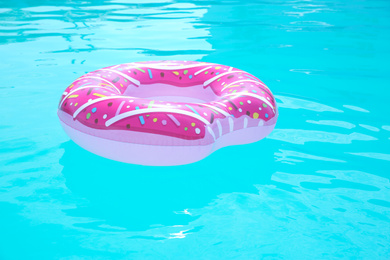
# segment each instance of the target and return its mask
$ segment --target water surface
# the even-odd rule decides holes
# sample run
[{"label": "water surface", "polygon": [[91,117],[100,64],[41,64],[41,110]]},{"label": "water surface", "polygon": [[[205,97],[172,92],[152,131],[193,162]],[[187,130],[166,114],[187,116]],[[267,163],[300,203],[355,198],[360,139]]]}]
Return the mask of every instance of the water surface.
[{"label": "water surface", "polygon": [[[390,5],[389,1],[212,1],[114,0],[56,1],[38,0],[0,1],[0,259],[315,259],[355,258],[376,259],[390,259],[390,137],[389,78]],[[148,167],[120,163],[99,157],[80,148],[67,137],[61,128],[56,113],[56,108],[62,92],[73,80],[87,72],[106,66],[134,61],[159,60],[193,60],[226,64],[245,70],[261,78],[274,92],[280,109],[280,117],[275,130],[268,138],[253,144],[225,148],[194,164],[175,167]]]}]

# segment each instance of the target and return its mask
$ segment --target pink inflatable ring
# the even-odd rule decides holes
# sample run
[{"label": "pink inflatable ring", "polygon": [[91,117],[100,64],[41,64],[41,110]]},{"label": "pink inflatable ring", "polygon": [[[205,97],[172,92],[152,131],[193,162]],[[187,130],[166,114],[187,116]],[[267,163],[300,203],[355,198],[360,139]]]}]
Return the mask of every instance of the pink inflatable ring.
[{"label": "pink inflatable ring", "polygon": [[178,165],[191,163],[202,159],[218,149],[227,146],[255,142],[267,136],[273,129],[277,121],[278,111],[273,95],[263,82],[245,71],[222,65],[202,62],[186,61],[154,61],[123,64],[104,68],[88,73],[75,80],[63,93],[58,110],[60,121],[65,131],[73,141],[87,150],[104,157],[123,162],[146,165]]}]

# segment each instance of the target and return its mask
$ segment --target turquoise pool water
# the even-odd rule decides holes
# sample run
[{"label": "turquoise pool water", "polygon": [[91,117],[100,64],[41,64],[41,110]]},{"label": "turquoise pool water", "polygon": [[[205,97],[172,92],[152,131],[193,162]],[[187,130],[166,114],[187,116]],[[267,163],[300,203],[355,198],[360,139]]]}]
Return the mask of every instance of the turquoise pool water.
[{"label": "turquoise pool water", "polygon": [[[73,1],[24,0],[0,1],[0,259],[336,259],[390,259],[390,108],[389,104],[390,86],[390,1],[230,1],[96,0]],[[128,62],[163,59],[184,59],[227,64],[247,71],[261,78],[275,93],[280,109],[280,117],[275,130],[268,138],[253,144],[224,148],[198,163],[175,167],[149,167],[125,164],[101,158],[78,147],[63,132],[56,114],[56,108],[62,92],[69,83],[82,74],[105,66]]]}]

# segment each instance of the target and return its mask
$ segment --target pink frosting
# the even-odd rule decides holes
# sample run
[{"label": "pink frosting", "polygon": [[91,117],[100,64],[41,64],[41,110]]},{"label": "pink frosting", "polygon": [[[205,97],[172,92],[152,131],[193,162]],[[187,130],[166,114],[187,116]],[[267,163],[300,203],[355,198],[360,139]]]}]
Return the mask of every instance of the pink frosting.
[{"label": "pink frosting", "polygon": [[[247,72],[223,65],[209,63],[189,61],[155,61],[124,64],[105,68],[91,72],[77,79],[65,90],[60,101],[59,110],[69,115],[80,123],[92,129],[132,131],[155,134],[188,140],[196,140],[204,138],[207,134],[207,128],[215,128],[216,122],[228,117],[236,120],[242,116],[249,117],[254,120],[269,122],[275,122],[278,114],[277,107],[273,95],[263,82]],[[215,95],[215,100],[207,103],[173,102],[128,96],[132,89],[157,84],[165,84],[174,86],[178,88],[189,88],[202,85],[205,90],[205,95],[208,87]]]}]

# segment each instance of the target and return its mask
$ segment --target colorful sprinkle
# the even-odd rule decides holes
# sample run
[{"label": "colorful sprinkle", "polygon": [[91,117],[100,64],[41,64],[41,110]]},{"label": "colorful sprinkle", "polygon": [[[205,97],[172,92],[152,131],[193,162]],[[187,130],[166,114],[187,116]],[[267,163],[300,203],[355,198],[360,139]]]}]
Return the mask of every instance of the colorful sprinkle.
[{"label": "colorful sprinkle", "polygon": [[130,124],[127,124],[126,127],[128,129],[130,129]]},{"label": "colorful sprinkle", "polygon": [[268,106],[264,103],[263,102],[263,107],[266,108]]},{"label": "colorful sprinkle", "polygon": [[157,122],[157,120],[159,119],[155,118],[154,117],[153,122]]},{"label": "colorful sprinkle", "polygon": [[256,90],[252,90],[253,93],[257,93],[257,91]]},{"label": "colorful sprinkle", "polygon": [[188,70],[184,70],[183,74],[186,75],[188,72]]},{"label": "colorful sprinkle", "polygon": [[107,96],[105,95],[103,95],[98,93],[93,93],[94,96],[103,97]]},{"label": "colorful sprinkle", "polygon": [[75,98],[79,96],[80,95],[71,95],[67,98]]},{"label": "colorful sprinkle", "polygon": [[168,117],[178,126],[180,126],[180,122],[171,114],[167,114]]},{"label": "colorful sprinkle", "polygon": [[195,76],[203,72],[204,71],[208,70],[209,69],[213,67],[211,66],[209,66],[207,67],[195,72],[194,74]]},{"label": "colorful sprinkle", "polygon": [[253,112],[253,118],[256,119],[259,117],[259,114],[255,112],[254,114]]},{"label": "colorful sprinkle", "polygon": [[87,112],[86,119],[89,119],[91,115],[92,114],[88,113]]},{"label": "colorful sprinkle", "polygon": [[218,66],[216,67],[214,68],[216,69],[220,69],[222,67]]},{"label": "colorful sprinkle", "polygon": [[184,127],[184,130],[187,131],[189,129],[186,127]]},{"label": "colorful sprinkle", "polygon": [[[143,125],[145,124],[145,121],[143,116],[139,116],[140,123]],[[138,110],[139,108],[137,105],[135,109]]]},{"label": "colorful sprinkle", "polygon": [[267,118],[270,116],[266,113],[265,116]]},{"label": "colorful sprinkle", "polygon": [[251,104],[251,101],[249,100],[246,101],[248,102],[246,103]]},{"label": "colorful sprinkle", "polygon": [[173,75],[174,73],[177,77],[179,74],[179,72],[175,71],[173,71]]},{"label": "colorful sprinkle", "polygon": [[212,124],[214,120],[214,114],[211,114],[210,123]]},{"label": "colorful sprinkle", "polygon": [[162,120],[162,124],[165,125],[167,125],[167,121],[166,120]]},{"label": "colorful sprinkle", "polygon": [[154,100],[150,101],[150,102],[148,106],[148,108],[151,108],[155,101]]},{"label": "colorful sprinkle", "polygon": [[231,110],[234,108],[230,107],[227,109]]},{"label": "colorful sprinkle", "polygon": [[195,114],[199,115],[199,114],[195,109],[190,106],[186,104],[184,105],[186,106],[192,110]]},{"label": "colorful sprinkle", "polygon": [[236,105],[230,100],[228,99],[224,99],[231,104],[236,110],[238,109]]},{"label": "colorful sprinkle", "polygon": [[106,119],[107,118],[107,114],[104,114],[103,117],[103,119]]},{"label": "colorful sprinkle", "polygon": [[148,70],[148,73],[151,80],[153,77],[152,73],[150,69],[146,69]]},{"label": "colorful sprinkle", "polygon": [[75,103],[75,106],[79,105],[77,104],[79,103]]},{"label": "colorful sprinkle", "polygon": [[93,107],[91,111],[93,112],[91,113],[95,113],[97,110],[97,109],[95,106],[94,109]]},{"label": "colorful sprinkle", "polygon": [[191,126],[194,127],[195,125],[195,123],[191,123]]},{"label": "colorful sprinkle", "polygon": [[191,75],[189,75],[189,79],[192,79],[193,76]]},{"label": "colorful sprinkle", "polygon": [[196,128],[195,131],[196,134],[200,134],[200,129],[198,128]]},{"label": "colorful sprinkle", "polygon": [[243,106],[243,102],[239,102],[241,106],[242,104]]},{"label": "colorful sprinkle", "polygon": [[145,70],[144,70],[140,68],[134,68],[136,69],[144,73],[145,73]]}]

